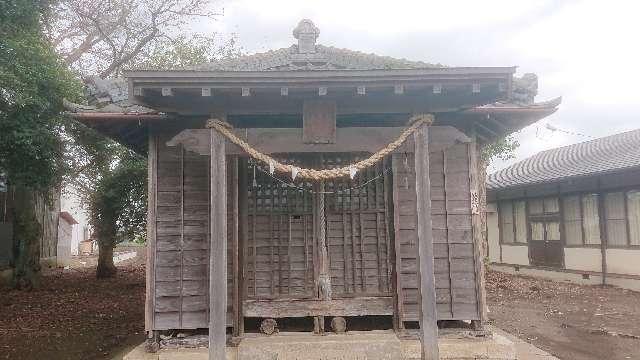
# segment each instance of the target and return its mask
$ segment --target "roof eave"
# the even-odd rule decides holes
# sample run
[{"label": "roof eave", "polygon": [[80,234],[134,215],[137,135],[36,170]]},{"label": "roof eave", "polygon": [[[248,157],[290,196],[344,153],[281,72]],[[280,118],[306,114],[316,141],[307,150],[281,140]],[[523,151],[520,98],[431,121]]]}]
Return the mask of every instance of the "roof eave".
[{"label": "roof eave", "polygon": [[187,79],[200,78],[239,79],[264,78],[296,79],[305,78],[330,78],[334,77],[341,78],[347,77],[360,78],[372,77],[405,76],[429,76],[456,75],[460,76],[471,75],[513,75],[517,68],[513,66],[511,67],[452,67],[436,68],[414,69],[390,69],[368,70],[311,70],[289,71],[216,71],[188,70],[156,71],[158,70],[130,70],[124,72],[124,76],[130,79],[146,79],[159,78],[176,80],[182,78]]},{"label": "roof eave", "polygon": [[627,167],[623,167],[584,174],[579,174],[545,180],[527,182],[525,183],[520,183],[492,188],[492,187],[487,186],[487,195],[495,196],[496,193],[504,191],[511,191],[529,188],[536,186],[557,184],[561,182],[587,178],[597,176],[609,175],[621,173],[627,171],[639,170],[640,166],[629,166]]},{"label": "roof eave", "polygon": [[67,112],[66,115],[74,119],[84,122],[96,122],[114,120],[127,120],[134,121],[138,120],[142,121],[153,120],[161,120],[170,118],[165,114],[149,114],[127,113],[94,112],[71,113]]}]

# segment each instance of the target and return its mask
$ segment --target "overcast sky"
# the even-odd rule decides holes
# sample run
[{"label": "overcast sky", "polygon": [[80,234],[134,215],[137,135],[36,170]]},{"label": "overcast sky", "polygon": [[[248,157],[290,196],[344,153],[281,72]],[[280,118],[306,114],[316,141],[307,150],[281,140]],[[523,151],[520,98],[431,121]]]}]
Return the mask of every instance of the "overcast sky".
[{"label": "overcast sky", "polygon": [[[224,15],[219,21],[197,25],[199,29],[227,34],[235,33],[242,48],[249,53],[290,46],[295,40],[290,33],[300,19],[310,18],[320,29],[319,43],[326,45],[397,57],[455,66],[518,66],[518,75],[532,71],[539,76],[539,94],[536,100],[541,102],[561,95],[564,100],[557,113],[521,131],[516,135],[521,145],[517,152],[517,161],[543,150],[629,130],[640,127],[637,107],[640,103],[640,1],[523,1],[505,0],[459,1],[397,0],[393,1],[325,0],[227,0],[219,3],[224,7]],[[582,136],[550,131],[543,127],[547,123]],[[494,170],[508,164],[497,163],[492,166]]]}]

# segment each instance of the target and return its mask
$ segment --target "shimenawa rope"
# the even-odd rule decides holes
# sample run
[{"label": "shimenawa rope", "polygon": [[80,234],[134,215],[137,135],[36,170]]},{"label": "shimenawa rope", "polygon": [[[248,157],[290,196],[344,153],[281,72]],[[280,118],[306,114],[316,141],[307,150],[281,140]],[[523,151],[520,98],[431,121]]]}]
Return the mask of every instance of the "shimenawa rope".
[{"label": "shimenawa rope", "polygon": [[433,121],[433,116],[428,114],[422,114],[411,117],[409,127],[403,131],[399,137],[385,147],[375,153],[368,158],[351,165],[338,168],[318,170],[312,169],[300,168],[287,164],[283,164],[271,157],[257,150],[242,139],[236,136],[232,131],[232,127],[229,123],[216,119],[212,119],[208,120],[206,127],[214,129],[224,136],[230,141],[240,147],[252,157],[264,163],[276,171],[283,173],[291,173],[294,177],[299,177],[312,180],[325,180],[348,176],[353,176],[354,170],[358,172],[373,165],[392,152],[396,149],[412,134],[423,125],[431,125]]}]

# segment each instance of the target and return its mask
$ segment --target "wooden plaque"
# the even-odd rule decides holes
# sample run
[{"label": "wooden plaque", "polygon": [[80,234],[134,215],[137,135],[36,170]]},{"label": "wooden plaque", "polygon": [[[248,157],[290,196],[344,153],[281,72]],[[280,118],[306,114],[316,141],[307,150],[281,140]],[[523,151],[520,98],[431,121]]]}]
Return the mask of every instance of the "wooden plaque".
[{"label": "wooden plaque", "polygon": [[309,144],[332,144],[336,142],[336,103],[333,101],[315,100],[313,101],[305,101],[303,107],[303,142]]}]

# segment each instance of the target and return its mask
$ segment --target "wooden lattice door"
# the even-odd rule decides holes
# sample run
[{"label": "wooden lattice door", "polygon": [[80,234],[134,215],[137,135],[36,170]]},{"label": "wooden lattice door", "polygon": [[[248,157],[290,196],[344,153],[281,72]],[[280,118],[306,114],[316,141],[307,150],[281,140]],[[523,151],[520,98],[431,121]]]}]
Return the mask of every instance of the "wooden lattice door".
[{"label": "wooden lattice door", "polygon": [[[388,194],[389,176],[387,160],[360,172],[352,179],[338,179],[327,182],[325,186],[327,239],[330,269],[332,293],[333,297],[390,296],[393,290],[391,285],[392,253],[389,232]],[[323,155],[323,163],[326,168],[338,167],[357,162],[367,155],[345,154]]]},{"label": "wooden lattice door", "polygon": [[[321,254],[316,228],[321,221],[317,209],[318,188],[309,183],[297,183],[294,188],[276,176],[270,176],[264,167],[248,162],[248,179],[247,240],[244,246],[243,266],[245,299],[250,300],[318,298],[319,258]],[[368,296],[391,296],[392,248],[389,235],[388,192],[390,177],[389,167],[386,161],[359,173],[354,179],[341,179],[326,181],[323,195],[325,199],[326,241],[332,297],[337,298]],[[328,168],[356,162],[363,156],[352,154],[308,154],[280,156],[279,161],[306,167],[323,167]]]},{"label": "wooden lattice door", "polygon": [[[245,299],[311,298],[315,297],[314,265],[315,261],[313,206],[312,194],[292,187],[272,177],[261,168],[249,162],[248,179],[247,239],[244,249]],[[301,166],[305,158],[297,158],[295,163]],[[281,161],[295,162],[288,158],[280,158]]]}]

